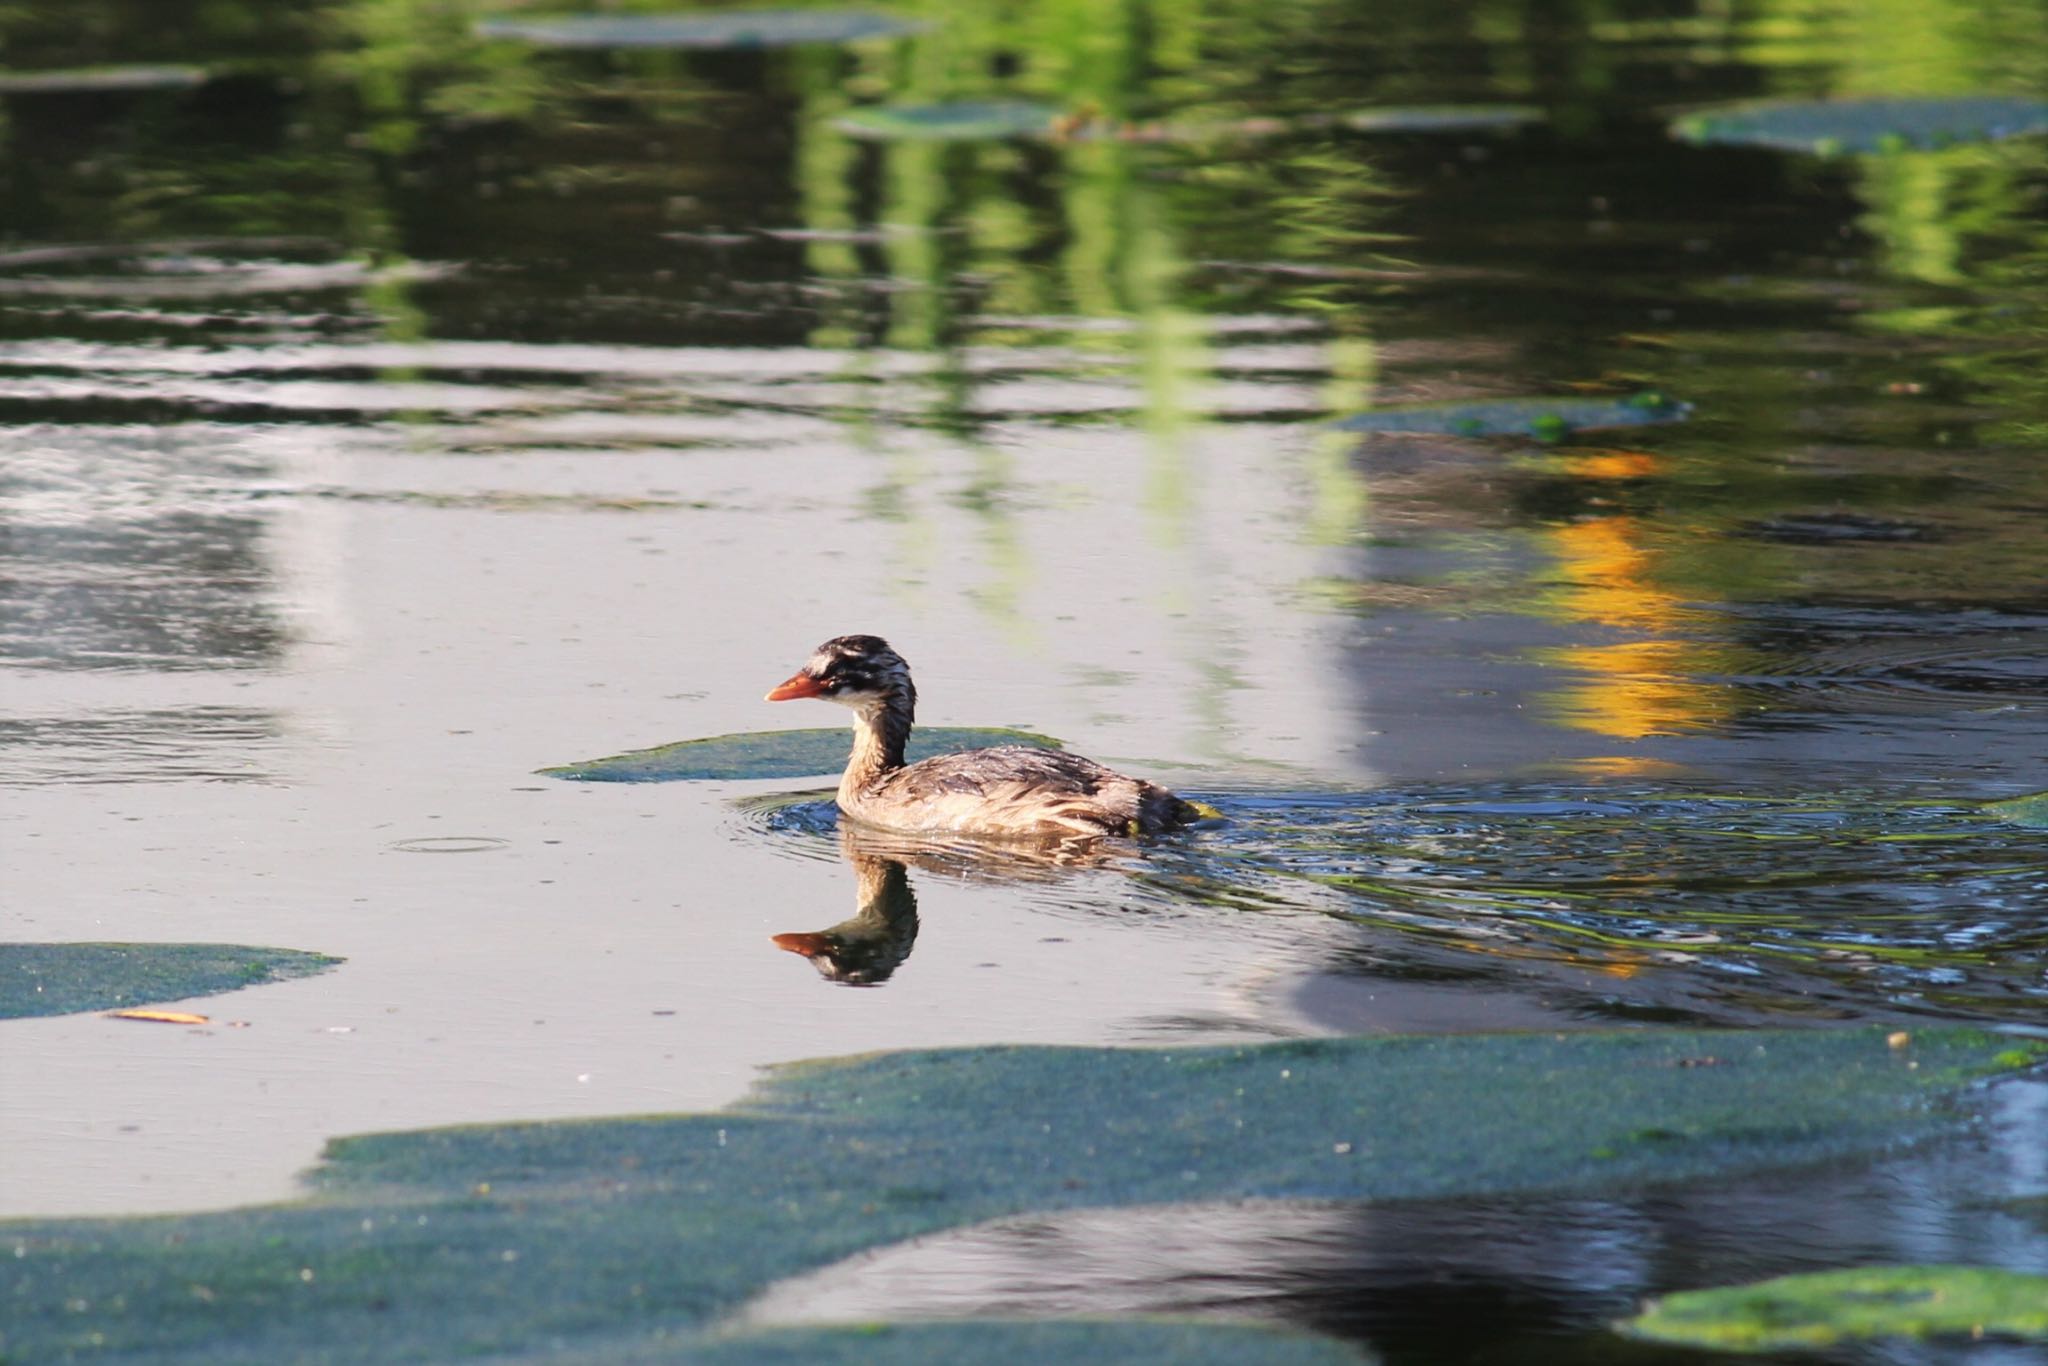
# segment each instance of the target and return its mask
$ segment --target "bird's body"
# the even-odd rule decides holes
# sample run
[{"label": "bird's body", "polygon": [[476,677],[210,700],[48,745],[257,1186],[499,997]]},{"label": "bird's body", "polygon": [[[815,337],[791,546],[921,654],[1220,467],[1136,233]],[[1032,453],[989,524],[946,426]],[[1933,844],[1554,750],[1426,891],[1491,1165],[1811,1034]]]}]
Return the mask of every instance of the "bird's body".
[{"label": "bird's body", "polygon": [[836,638],[821,645],[802,669],[767,695],[772,702],[815,696],[847,705],[855,714],[853,750],[836,795],[847,817],[864,824],[900,831],[1004,837],[1061,838],[1160,833],[1199,819],[1204,811],[1163,788],[1065,751],[1010,745],[937,756],[906,766],[903,751],[914,721],[916,694],[906,663],[879,637],[854,635]]}]

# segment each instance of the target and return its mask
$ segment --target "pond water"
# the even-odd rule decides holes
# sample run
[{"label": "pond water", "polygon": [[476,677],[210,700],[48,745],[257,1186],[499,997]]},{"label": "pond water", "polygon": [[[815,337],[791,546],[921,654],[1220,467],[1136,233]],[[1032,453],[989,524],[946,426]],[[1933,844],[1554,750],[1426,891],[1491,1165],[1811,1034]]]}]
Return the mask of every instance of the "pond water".
[{"label": "pond water", "polygon": [[[0,818],[6,939],[271,944],[345,957],[337,971],[196,1003],[198,1030],[67,1015],[6,1023],[0,1214],[117,1214],[282,1199],[330,1135],[448,1123],[714,1108],[743,1094],[760,1064],[868,1050],[982,1042],[1173,1043],[1325,1033],[2048,1019],[2048,839],[1986,804],[2048,786],[2048,141],[2038,136],[1854,155],[1675,139],[1665,125],[1688,108],[1746,96],[2027,93],[2048,83],[2039,6],[1936,4],[1902,15],[1762,6],[1123,6],[1085,25],[1051,2],[848,43],[758,49],[584,48],[475,37],[465,7],[98,2],[0,15],[0,44],[18,69],[135,68],[0,90]],[[881,633],[914,663],[929,724],[1024,727],[1212,802],[1225,818],[1173,839],[1058,864],[840,838],[816,778],[592,784],[536,770],[681,739],[833,721],[759,699],[828,635]],[[2038,1194],[2048,1167],[2040,1098],[2018,1085],[1972,1155],[1917,1174],[1755,1184],[1707,1199],[1448,1212],[1443,1256],[1475,1298],[1527,1296],[1546,1258],[1584,1268],[1571,1310],[1510,1316],[1518,1333],[1568,1334],[1706,1271],[1644,1250],[1689,1229],[1719,1277],[1835,1263],[1785,1230],[1835,1200],[1860,1202],[1852,1253],[2048,1268],[2048,1236],[1972,1227],[1958,1190]],[[1195,1209],[1182,1223],[992,1233],[966,1303],[1171,1308],[1243,1223]],[[1288,1275],[1213,1291],[1411,1354],[1433,1329],[1330,1307],[1348,1288],[1450,1274],[1382,1251],[1414,1235],[1306,1209]],[[1048,136],[961,136],[842,123],[856,107],[1000,99],[1066,111]],[[1654,425],[1487,435],[1486,403],[1603,408],[1649,393],[1673,404]],[[1121,1268],[1094,1292],[1033,1288],[1012,1263],[1049,1239]],[[842,941],[807,965],[773,939],[837,928]],[[1111,1248],[1165,1246],[1146,1292]],[[956,1290],[903,1291],[920,1313]]]}]

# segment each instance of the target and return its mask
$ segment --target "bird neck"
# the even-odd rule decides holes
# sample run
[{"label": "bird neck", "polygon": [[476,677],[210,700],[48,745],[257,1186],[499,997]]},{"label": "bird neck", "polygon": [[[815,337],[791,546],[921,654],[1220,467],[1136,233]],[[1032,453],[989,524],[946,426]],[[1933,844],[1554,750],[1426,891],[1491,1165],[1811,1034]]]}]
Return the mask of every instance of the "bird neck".
[{"label": "bird neck", "polygon": [[842,800],[867,788],[890,771],[903,767],[906,742],[913,726],[915,704],[900,696],[890,696],[873,705],[856,711],[853,723],[854,740],[852,752],[840,786]]}]

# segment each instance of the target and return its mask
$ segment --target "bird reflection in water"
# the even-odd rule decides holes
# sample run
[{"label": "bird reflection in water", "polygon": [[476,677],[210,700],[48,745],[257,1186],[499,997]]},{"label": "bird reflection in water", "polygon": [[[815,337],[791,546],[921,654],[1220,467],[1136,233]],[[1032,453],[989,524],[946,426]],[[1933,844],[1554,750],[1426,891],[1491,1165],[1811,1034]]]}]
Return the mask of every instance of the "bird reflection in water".
[{"label": "bird reflection in water", "polygon": [[1101,866],[1116,857],[1098,840],[1074,838],[993,842],[961,837],[923,837],[860,827],[842,819],[838,829],[841,853],[856,874],[856,912],[850,917],[820,931],[779,933],[771,937],[775,946],[808,959],[826,981],[869,987],[886,981],[910,955],[919,931],[917,898],[908,873],[911,866],[961,880],[991,882],[1055,881],[1077,869]]}]

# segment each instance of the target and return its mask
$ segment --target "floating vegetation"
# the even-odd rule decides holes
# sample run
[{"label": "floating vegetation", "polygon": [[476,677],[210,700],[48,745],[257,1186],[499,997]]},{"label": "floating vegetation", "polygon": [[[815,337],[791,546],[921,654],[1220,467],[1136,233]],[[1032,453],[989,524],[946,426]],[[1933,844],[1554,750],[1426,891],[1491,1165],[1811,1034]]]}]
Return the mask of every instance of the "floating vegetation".
[{"label": "floating vegetation", "polygon": [[1928,149],[2048,132],[2048,101],[2019,97],[1979,96],[1946,98],[1896,98],[1747,102],[1700,110],[1677,119],[1669,126],[1673,136],[1692,143],[1750,145],[1825,155]]},{"label": "floating vegetation", "polygon": [[[794,778],[832,773],[844,767],[850,748],[849,732],[843,727],[728,734],[672,744],[589,761],[538,770],[544,776],[584,781],[633,782]],[[1060,742],[1048,736],[1013,729],[922,727],[914,732],[907,747],[908,760],[1001,744],[1020,744],[1060,749]]]},{"label": "floating vegetation", "polygon": [[1071,111],[1027,100],[879,105],[860,107],[836,119],[833,126],[854,137],[897,141],[981,141],[1020,138],[1151,143],[1186,143],[1228,138],[1271,137],[1304,130],[1337,128],[1376,133],[1502,132],[1541,120],[1543,111],[1522,105],[1401,106],[1339,114],[1131,122],[1104,118],[1089,110]]},{"label": "floating vegetation", "polygon": [[181,65],[121,65],[114,66],[36,71],[0,71],[0,95],[87,93],[195,88],[209,79],[209,73],[202,67]]},{"label": "floating vegetation", "polygon": [[810,44],[839,44],[909,35],[924,31],[929,25],[876,13],[846,10],[737,10],[718,13],[565,16],[549,18],[500,18],[479,20],[474,29],[481,37],[517,40],[554,48],[652,48],[722,50],[786,47]]},{"label": "floating vegetation", "polygon": [[854,137],[891,141],[990,141],[1021,137],[1052,137],[1064,116],[1053,106],[1021,101],[992,101],[868,106],[856,109],[832,121],[835,128]]},{"label": "floating vegetation", "polygon": [[0,943],[0,1019],[55,1015],[121,1008],[215,994],[311,975],[335,967],[342,959],[295,950],[222,944]]},{"label": "floating vegetation", "polygon": [[2040,829],[2048,829],[2048,793],[2037,793],[1988,803],[1984,810],[2000,819],[2018,825]]},{"label": "floating vegetation", "polygon": [[[1237,1200],[1368,1200],[1627,1190],[1865,1156],[1960,1125],[1960,1106],[1938,1103],[2040,1058],[2048,1044],[1969,1030],[1920,1030],[1903,1044],[1879,1029],[1782,1031],[1662,1031],[1322,1040],[1195,1048],[990,1047],[917,1051],[785,1066],[741,1106],[711,1114],[464,1127],[354,1137],[331,1144],[313,1197],[290,1204],[167,1218],[10,1222],[0,1277],[11,1359],[60,1360],[90,1336],[96,1356],[215,1361],[332,1358],[335,1343],[375,1344],[353,1359],[698,1359],[701,1345],[726,1362],[837,1360],[814,1345],[896,1341],[892,1352],[845,1360],[916,1360],[922,1328],[733,1332],[728,1316],[779,1280],[917,1236],[1038,1211]],[[1218,1349],[1276,1361],[1234,1328],[1131,1326],[1154,1360],[1184,1360],[1171,1336],[1218,1333]],[[957,1324],[945,1359],[1009,1359],[1014,1325]],[[1132,1360],[1115,1323],[1092,1338],[1100,1361]]]},{"label": "floating vegetation", "polygon": [[2048,1276],[1992,1268],[1934,1265],[1865,1267],[1786,1276],[1754,1284],[1685,1292],[1662,1297],[1620,1327],[1638,1337],[1712,1349],[1755,1352],[1824,1347],[1864,1339],[1956,1337],[2048,1341]]},{"label": "floating vegetation", "polygon": [[1463,401],[1372,409],[1335,422],[1339,430],[1379,433],[1419,433],[1471,437],[1532,436],[1544,442],[1559,441],[1575,431],[1672,423],[1687,419],[1693,406],[1653,391],[1622,398],[1542,397]]}]

